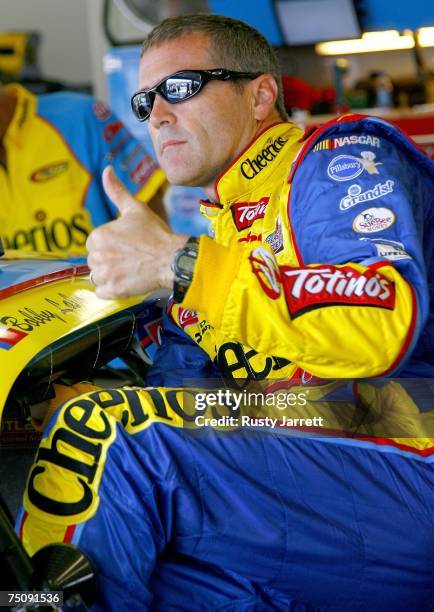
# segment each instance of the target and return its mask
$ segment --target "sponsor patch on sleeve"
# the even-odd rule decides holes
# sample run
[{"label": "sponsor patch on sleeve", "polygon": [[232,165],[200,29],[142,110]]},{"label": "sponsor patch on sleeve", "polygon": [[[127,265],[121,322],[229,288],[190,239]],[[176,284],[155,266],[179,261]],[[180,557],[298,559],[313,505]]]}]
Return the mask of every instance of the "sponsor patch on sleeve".
[{"label": "sponsor patch on sleeve", "polygon": [[281,294],[281,284],[279,267],[273,254],[265,248],[261,247],[256,247],[251,253],[249,257],[252,267],[252,271],[256,276],[265,294],[272,299],[277,299]]},{"label": "sponsor patch on sleeve", "polygon": [[265,238],[265,242],[269,245],[275,254],[280,253],[283,249],[284,246],[283,239],[282,225],[279,216],[276,221],[275,230],[269,235]]},{"label": "sponsor patch on sleeve", "polygon": [[335,181],[341,182],[354,179],[365,171],[370,175],[379,174],[378,166],[383,164],[380,162],[375,162],[376,154],[371,151],[362,151],[359,158],[353,155],[345,154],[339,155],[333,158],[330,162],[327,169],[327,173],[330,178]]},{"label": "sponsor patch on sleeve", "polygon": [[319,265],[306,268],[293,268],[285,266],[280,268],[282,283],[289,313],[294,318],[312,310],[329,306],[370,306],[393,310],[395,306],[395,286],[393,282],[383,276],[375,270],[367,269],[362,273],[349,266],[336,267]]},{"label": "sponsor patch on sleeve", "polygon": [[379,138],[370,134],[356,134],[338,137],[328,138],[317,143],[313,148],[313,152],[325,150],[331,150],[350,145],[359,145],[377,148],[381,148],[381,142]]},{"label": "sponsor patch on sleeve", "polygon": [[390,244],[379,243],[375,243],[376,250],[379,256],[392,261],[400,260],[405,259],[412,259],[410,255],[402,248],[398,246],[394,246]]},{"label": "sponsor patch on sleeve", "polygon": [[347,191],[347,195],[342,198],[339,206],[340,210],[344,211],[356,205],[374,200],[385,196],[393,192],[394,181],[388,180],[383,183],[379,182],[373,188],[363,191],[361,186],[357,184],[354,184],[349,187]]},{"label": "sponsor patch on sleeve", "polygon": [[380,207],[378,208],[372,208],[366,209],[356,216],[352,225],[354,231],[358,233],[376,233],[388,229],[395,223],[396,217],[392,210]]}]

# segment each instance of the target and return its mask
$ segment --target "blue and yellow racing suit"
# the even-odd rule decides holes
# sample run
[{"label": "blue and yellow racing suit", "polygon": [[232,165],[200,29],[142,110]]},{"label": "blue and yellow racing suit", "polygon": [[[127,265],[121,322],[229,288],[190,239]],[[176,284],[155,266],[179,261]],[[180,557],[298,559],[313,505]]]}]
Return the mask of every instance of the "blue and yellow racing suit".
[{"label": "blue and yellow racing suit", "polygon": [[18,98],[14,114],[3,139],[7,162],[7,169],[0,167],[0,189],[2,204],[0,212],[1,235],[5,248],[46,251],[65,251],[84,255],[86,239],[92,228],[116,218],[117,210],[104,193],[101,177],[104,167],[112,163],[122,183],[141,201],[148,202],[165,183],[164,174],[116,116],[102,103],[86,95],[64,92],[35,96],[19,85],[10,85],[5,88]]},{"label": "blue and yellow racing suit", "polygon": [[[202,237],[193,282],[182,304],[172,305],[162,346],[148,380],[154,387],[95,390],[64,403],[49,424],[30,474],[17,529],[30,553],[53,541],[71,541],[87,552],[98,570],[98,610],[368,610],[427,610],[434,604],[434,502],[433,383],[382,382],[374,377],[399,370],[428,376],[432,368],[429,308],[432,272],[433,165],[402,134],[380,120],[351,117],[330,124],[302,144],[299,128],[282,122],[263,132],[216,182],[216,201],[203,203],[205,213],[212,218],[215,240]],[[252,412],[247,388],[236,387],[240,381],[251,380],[269,398],[284,390],[293,400],[283,411],[271,402]],[[216,402],[216,388],[223,379],[231,384],[228,392],[243,399],[235,411],[233,401]],[[199,377],[212,379],[205,391],[190,388]]]},{"label": "blue and yellow racing suit", "polygon": [[[214,240],[202,236],[193,282],[182,304],[173,307],[167,333],[151,379],[153,384],[176,384],[191,371],[188,360],[204,358],[198,344],[225,377],[254,379],[298,376],[301,371],[323,378],[383,376],[401,371],[408,376],[434,376],[434,313],[429,301],[434,299],[434,222],[432,162],[401,133],[382,120],[348,117],[316,131],[301,147],[301,131],[293,125],[281,123],[264,132],[215,183],[216,202],[204,202],[201,209],[213,222]],[[186,342],[180,328],[194,341],[189,352],[183,344],[178,352],[173,336]]]}]

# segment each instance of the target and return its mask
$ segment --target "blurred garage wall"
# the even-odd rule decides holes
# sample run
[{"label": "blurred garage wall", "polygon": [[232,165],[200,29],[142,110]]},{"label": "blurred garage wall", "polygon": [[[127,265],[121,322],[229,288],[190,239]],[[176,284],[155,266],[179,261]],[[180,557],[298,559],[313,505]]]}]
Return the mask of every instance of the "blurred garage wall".
[{"label": "blurred garage wall", "polygon": [[[101,99],[107,101],[107,94],[106,77],[103,71],[103,58],[109,46],[104,34],[103,25],[103,0],[85,0],[87,5],[88,17],[88,31],[91,57],[92,67],[92,82],[94,90],[94,94]],[[145,36],[145,32],[137,28],[124,17],[111,2],[112,9],[110,13],[110,25],[113,32],[119,40],[143,40]]]},{"label": "blurred garage wall", "polygon": [[89,83],[92,79],[91,54],[89,36],[87,24],[87,0],[0,0],[0,28],[1,32],[10,31],[37,31],[41,33],[42,38],[39,50],[39,63],[43,76],[58,80],[77,83]]},{"label": "blurred garage wall", "polygon": [[[106,101],[106,86],[102,66],[103,56],[108,47],[103,31],[102,20],[103,0],[0,0],[0,32],[13,31],[37,31],[42,35],[39,47],[39,65],[43,77],[67,83],[80,85],[91,84],[95,94]],[[116,32],[124,39],[142,39],[144,35],[122,17],[118,11],[113,10],[112,22]]]},{"label": "blurred garage wall", "polygon": [[[90,84],[96,96],[107,101],[106,80],[103,71],[103,57],[109,46],[105,38],[102,24],[103,0],[0,0],[0,31],[15,30],[28,30],[41,32],[42,38],[39,51],[41,73],[46,77],[73,84]],[[371,72],[380,68],[394,78],[415,78],[416,68],[413,54],[408,51],[395,51],[387,53],[348,56],[350,66],[346,79],[347,84],[351,85]],[[281,50],[279,54],[284,72],[302,78],[316,86],[327,86],[331,84],[335,58],[319,58],[312,48],[306,48]],[[111,13],[112,28],[119,39],[126,40],[141,40],[144,36],[144,32],[136,28],[114,7]],[[422,49],[422,55],[428,68],[434,73],[434,48]],[[427,2],[427,14],[433,12],[433,0]],[[398,0],[396,6],[397,12],[403,0]]]}]

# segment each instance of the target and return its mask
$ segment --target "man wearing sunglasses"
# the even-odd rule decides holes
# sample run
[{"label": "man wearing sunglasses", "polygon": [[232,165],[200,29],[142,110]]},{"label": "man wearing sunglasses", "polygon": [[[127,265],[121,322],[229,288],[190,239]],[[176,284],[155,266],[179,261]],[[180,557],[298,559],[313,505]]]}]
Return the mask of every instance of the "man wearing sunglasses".
[{"label": "man wearing sunglasses", "polygon": [[[74,542],[90,555],[99,573],[98,599],[102,609],[367,610],[427,609],[434,600],[433,493],[432,444],[427,435],[385,432],[375,419],[367,427],[362,418],[367,405],[388,406],[384,414],[393,424],[418,424],[419,408],[400,385],[354,383],[351,379],[388,375],[399,369],[407,374],[432,374],[432,326],[427,325],[429,304],[426,263],[432,250],[433,165],[405,136],[383,121],[351,116],[334,121],[303,141],[301,130],[285,117],[276,58],[263,37],[244,23],[214,15],[192,15],[165,20],[150,33],[144,44],[140,70],[140,90],[131,99],[138,120],[147,121],[159,162],[172,184],[203,186],[209,199],[201,203],[203,213],[212,220],[214,239],[205,236],[196,241],[172,232],[148,211],[141,209],[108,169],[104,178],[107,192],[122,212],[118,220],[94,231],[88,241],[90,266],[100,297],[139,294],[162,286],[174,289],[160,349],[146,389],[97,390],[65,403],[49,425],[30,475],[18,528],[29,552],[55,539]],[[243,388],[247,380],[272,393],[283,386],[293,398],[285,417],[325,415],[324,430],[306,423],[304,438],[266,418],[248,420],[250,427],[223,420],[249,407]],[[190,381],[207,378],[208,392],[193,393]],[[348,386],[332,379],[349,378]],[[230,389],[219,389],[224,378]],[[401,406],[407,410],[399,422]]]}]

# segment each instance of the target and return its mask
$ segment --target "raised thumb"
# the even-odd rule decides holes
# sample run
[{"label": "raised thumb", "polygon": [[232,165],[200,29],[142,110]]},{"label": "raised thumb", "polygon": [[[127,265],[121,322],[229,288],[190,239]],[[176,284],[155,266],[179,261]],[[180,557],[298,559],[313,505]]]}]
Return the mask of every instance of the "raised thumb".
[{"label": "raised thumb", "polygon": [[102,176],[103,186],[107,195],[119,210],[122,215],[136,207],[140,204],[119,180],[112,166],[108,165],[104,170]]}]

